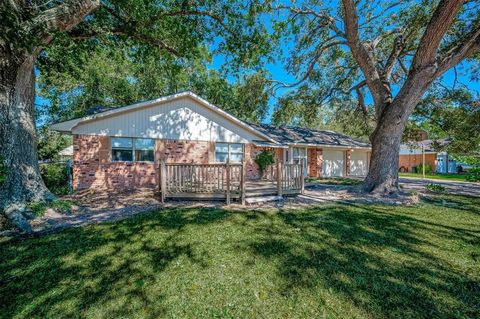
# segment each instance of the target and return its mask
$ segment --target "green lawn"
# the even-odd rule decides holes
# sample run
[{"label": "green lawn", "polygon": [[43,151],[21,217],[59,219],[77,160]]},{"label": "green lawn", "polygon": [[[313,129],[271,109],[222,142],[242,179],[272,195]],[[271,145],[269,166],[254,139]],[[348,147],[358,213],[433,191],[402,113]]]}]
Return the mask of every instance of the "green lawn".
[{"label": "green lawn", "polygon": [[[437,180],[456,181],[467,181],[467,174],[427,174],[425,178]],[[423,176],[420,172],[420,174],[416,173],[399,173],[400,177],[402,177],[423,178]]]},{"label": "green lawn", "polygon": [[321,178],[317,178],[307,177],[309,178],[305,178],[306,182],[311,182],[330,185],[340,185],[347,186],[358,185],[362,183],[363,179],[344,177],[339,177]]},{"label": "green lawn", "polygon": [[112,224],[104,224],[68,230],[51,236],[0,243],[0,318],[74,318],[78,317],[101,318],[123,317],[128,318],[438,318],[478,318],[480,303],[480,198],[442,197],[415,207],[399,207],[375,205],[348,205],[334,204],[298,210],[262,211],[229,211],[218,209],[176,209],[150,213]]}]

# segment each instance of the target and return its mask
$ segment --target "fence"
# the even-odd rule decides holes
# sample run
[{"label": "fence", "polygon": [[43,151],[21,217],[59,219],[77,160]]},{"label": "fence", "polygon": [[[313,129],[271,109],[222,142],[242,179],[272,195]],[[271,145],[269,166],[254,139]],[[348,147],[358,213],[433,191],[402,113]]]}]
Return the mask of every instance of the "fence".
[{"label": "fence", "polygon": [[[194,198],[217,199],[224,199],[228,205],[232,199],[237,199],[244,205],[247,194],[245,172],[245,163],[217,163],[213,164],[175,163],[166,163],[162,161],[159,169],[161,198],[162,202],[167,198]],[[304,169],[303,164],[285,164],[277,163],[276,169],[270,167],[269,180],[276,180],[278,195],[299,193],[303,192],[304,184],[303,171]]]}]

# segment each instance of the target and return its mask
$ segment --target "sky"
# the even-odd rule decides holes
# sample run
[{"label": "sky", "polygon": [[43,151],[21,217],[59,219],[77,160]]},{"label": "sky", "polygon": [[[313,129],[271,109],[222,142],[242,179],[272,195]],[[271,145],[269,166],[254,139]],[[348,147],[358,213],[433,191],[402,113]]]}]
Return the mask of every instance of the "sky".
[{"label": "sky", "polygon": [[[457,68],[457,76],[453,70],[454,69],[448,71],[442,78],[442,83],[446,86],[452,88],[455,82],[455,77],[457,77],[457,82],[456,86],[465,85],[470,91],[474,92],[480,100],[480,82],[470,80],[469,69],[469,62],[462,62]],[[292,83],[296,82],[295,77],[288,73],[283,63],[278,61],[266,65],[266,69],[270,74],[272,79],[288,83]],[[270,123],[277,99],[284,94],[296,88],[283,89],[279,87],[269,101],[269,111],[266,120],[263,122]],[[218,69],[227,61],[223,55],[217,55],[213,57],[213,62],[208,66],[209,68]],[[38,105],[48,105],[49,101],[38,96],[37,96],[34,102]],[[271,32],[271,22],[269,18],[265,17],[262,22],[263,22]],[[288,42],[283,44],[285,49],[291,49],[294,43]],[[365,103],[370,104],[372,101],[371,97],[367,94]],[[332,0],[330,5],[337,6],[336,0]],[[236,79],[230,76],[226,78],[232,82]]]}]

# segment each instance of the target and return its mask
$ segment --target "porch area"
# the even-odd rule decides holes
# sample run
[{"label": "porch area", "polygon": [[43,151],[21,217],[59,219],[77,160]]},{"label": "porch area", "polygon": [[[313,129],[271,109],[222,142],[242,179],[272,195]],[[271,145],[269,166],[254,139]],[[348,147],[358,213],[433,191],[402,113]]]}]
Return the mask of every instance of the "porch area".
[{"label": "porch area", "polygon": [[161,162],[159,169],[159,187],[161,202],[171,198],[184,199],[195,199],[224,200],[228,205],[234,200],[244,205],[248,197],[270,196],[274,195],[278,196],[302,194],[304,190],[304,172],[305,168],[303,162],[290,164],[278,162],[267,169],[260,180],[247,180],[245,163],[221,163],[201,164],[169,163]]}]

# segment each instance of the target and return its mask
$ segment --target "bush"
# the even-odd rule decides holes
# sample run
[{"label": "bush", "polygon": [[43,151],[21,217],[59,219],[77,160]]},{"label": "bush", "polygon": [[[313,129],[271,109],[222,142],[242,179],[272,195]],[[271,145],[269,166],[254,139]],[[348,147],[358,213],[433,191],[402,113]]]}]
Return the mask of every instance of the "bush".
[{"label": "bush", "polygon": [[275,154],[273,151],[269,150],[264,150],[256,156],[255,161],[259,166],[261,172],[263,175],[263,173],[269,165],[271,165],[275,163]]},{"label": "bush", "polygon": [[[429,163],[425,163],[425,174],[432,174],[432,169],[430,164]],[[417,172],[418,174],[422,174],[423,172],[423,164],[419,164],[418,166],[417,164]]]},{"label": "bush", "polygon": [[444,186],[437,184],[430,183],[425,186],[427,190],[428,191],[434,193],[444,193],[446,192],[446,188]]},{"label": "bush", "polygon": [[480,167],[473,167],[475,168],[471,168],[468,172],[468,174],[466,177],[467,181],[475,182],[479,182],[480,180]]},{"label": "bush", "polygon": [[53,193],[57,195],[62,195],[68,193],[68,176],[69,172],[66,163],[49,163],[43,164],[40,167],[41,174],[47,188]]}]

